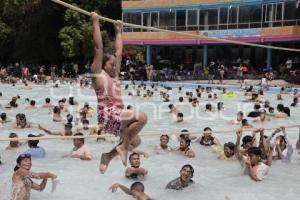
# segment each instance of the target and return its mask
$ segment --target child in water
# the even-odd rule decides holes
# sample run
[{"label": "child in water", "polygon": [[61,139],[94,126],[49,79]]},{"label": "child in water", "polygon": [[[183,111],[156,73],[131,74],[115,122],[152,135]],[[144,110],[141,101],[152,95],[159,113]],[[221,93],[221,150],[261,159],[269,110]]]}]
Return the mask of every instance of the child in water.
[{"label": "child in water", "polygon": [[122,188],[120,189],[127,194],[132,196],[138,200],[151,200],[151,198],[147,195],[144,192],[144,185],[140,182],[135,182],[131,185],[130,189],[127,187],[121,184],[117,183],[112,185],[110,188],[114,194],[114,192],[116,192],[118,188]]}]

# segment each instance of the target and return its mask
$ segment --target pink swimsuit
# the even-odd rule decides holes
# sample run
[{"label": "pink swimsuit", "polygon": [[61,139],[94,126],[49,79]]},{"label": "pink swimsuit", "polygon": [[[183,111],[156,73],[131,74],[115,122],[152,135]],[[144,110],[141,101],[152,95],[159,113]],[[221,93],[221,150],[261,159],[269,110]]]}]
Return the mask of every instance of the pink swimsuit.
[{"label": "pink swimsuit", "polygon": [[95,90],[97,96],[98,106],[98,123],[103,126],[103,130],[107,133],[113,134],[117,136],[121,135],[120,134],[121,122],[121,116],[120,116],[124,107],[121,94],[121,87],[120,82],[118,79],[112,78],[103,70],[102,72],[105,76],[104,80],[104,84],[100,86],[100,88]]}]

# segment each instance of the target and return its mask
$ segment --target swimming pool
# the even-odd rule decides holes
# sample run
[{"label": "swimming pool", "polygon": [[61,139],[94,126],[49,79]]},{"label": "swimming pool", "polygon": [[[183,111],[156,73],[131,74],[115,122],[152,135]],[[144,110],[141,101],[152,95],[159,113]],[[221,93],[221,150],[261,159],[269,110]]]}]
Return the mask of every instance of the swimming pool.
[{"label": "swimming pool", "polygon": [[[191,144],[197,158],[191,159],[172,153],[161,155],[155,155],[153,148],[160,143],[158,135],[149,137],[143,137],[143,142],[139,149],[144,150],[150,154],[149,159],[141,158],[141,166],[149,170],[147,178],[143,182],[147,192],[153,199],[169,200],[186,199],[193,200],[200,199],[223,200],[226,195],[232,200],[251,200],[255,199],[262,200],[273,200],[278,199],[293,200],[297,199],[300,192],[299,184],[300,180],[299,164],[300,160],[298,153],[294,152],[291,164],[274,163],[267,178],[263,182],[256,183],[247,176],[242,175],[242,168],[238,162],[221,161],[217,159],[217,155],[209,148],[205,148],[195,143]],[[73,147],[72,141],[60,140],[41,141],[39,145],[45,148],[47,152],[47,159],[34,159],[32,171],[40,172],[51,171],[58,175],[60,179],[60,183],[54,193],[50,192],[51,185],[49,181],[46,190],[41,193],[32,190],[31,199],[54,199],[59,200],[72,199],[76,200],[105,199],[114,199],[121,200],[132,199],[120,191],[115,194],[111,193],[108,189],[113,183],[118,182],[128,186],[133,182],[126,179],[124,175],[125,169],[122,165],[120,160],[113,160],[106,174],[102,175],[98,172],[99,161],[101,153],[109,150],[116,144],[106,143],[97,143],[92,138],[85,141],[92,151],[94,160],[86,162],[70,158],[64,159],[60,157],[64,154],[68,153]],[[234,129],[238,127],[227,122],[235,118],[237,111],[242,110],[247,113],[254,105],[240,102],[245,98],[239,93],[239,99],[229,101],[223,100],[225,109],[222,113],[209,114],[203,111],[206,98],[200,99],[200,107],[194,108],[187,106],[180,106],[185,116],[185,122],[177,124],[167,108],[170,102],[162,103],[158,91],[152,99],[146,99],[127,96],[128,91],[123,91],[125,105],[131,104],[135,109],[145,111],[148,115],[148,122],[143,132],[155,132],[168,133],[187,129],[194,132],[201,132],[205,126],[210,126],[213,130]],[[0,90],[4,95],[0,99],[0,104],[6,104],[13,95],[20,95],[19,104],[25,102],[25,98],[35,99],[38,105],[41,105],[46,97],[50,97],[53,103],[63,97],[67,97],[71,94],[82,103],[89,102],[92,107],[96,109],[96,98],[93,89],[81,89],[67,85],[54,89],[50,86],[33,86],[33,90],[20,90],[21,86],[12,87],[7,85],[1,85]],[[4,151],[8,142],[0,142],[1,155],[4,165],[0,166],[0,200],[10,200],[11,178],[17,155],[27,149],[26,145],[15,151]],[[179,171],[182,166],[188,163],[193,164],[195,172],[193,180],[197,183],[181,192],[164,190],[168,182],[179,176]],[[6,110],[9,116],[14,119],[15,114],[22,111],[30,122],[39,123],[50,129],[57,130],[63,129],[63,124],[52,122],[48,110],[41,108],[37,110]],[[271,123],[255,125],[259,126],[269,127],[300,124],[300,107],[291,110],[291,117],[287,120],[274,119]],[[32,133],[43,133],[37,129],[12,130],[10,123],[1,128],[0,136],[7,136],[11,132],[15,132],[22,136]],[[171,102],[177,101],[179,96],[185,96],[185,91],[194,91],[193,86],[188,85],[180,95],[176,88],[169,92],[172,98]],[[230,141],[235,142],[236,138],[235,133],[215,134],[222,143]],[[294,146],[298,136],[299,128],[288,129],[289,136]],[[270,100],[272,105],[278,105],[274,93],[267,93],[264,98]],[[289,106],[292,101],[292,96],[284,95],[284,104]],[[170,141],[172,146],[178,146],[177,141]],[[96,124],[96,115],[94,114],[91,122]],[[76,112],[75,107],[69,110]],[[220,98],[220,92],[216,91]]]}]

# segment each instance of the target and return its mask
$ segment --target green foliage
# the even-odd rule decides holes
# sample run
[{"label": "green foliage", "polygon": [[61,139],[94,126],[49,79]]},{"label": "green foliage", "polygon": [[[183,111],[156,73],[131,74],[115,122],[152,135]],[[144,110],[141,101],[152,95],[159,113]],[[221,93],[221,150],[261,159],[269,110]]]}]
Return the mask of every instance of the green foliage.
[{"label": "green foliage", "polygon": [[[63,7],[54,3],[49,0],[0,0],[0,62],[4,62],[21,61],[27,63],[52,63],[65,61],[65,58],[73,60],[82,61],[92,58],[93,54],[92,41],[92,29],[89,17],[83,15],[77,12],[67,10]],[[66,0],[66,2],[75,4],[84,9],[91,11],[97,11],[107,17],[120,19],[121,15],[120,1],[98,0]],[[104,47],[110,50],[113,46],[109,37],[114,35],[111,26],[105,24],[104,27],[109,32],[103,32]]]}]

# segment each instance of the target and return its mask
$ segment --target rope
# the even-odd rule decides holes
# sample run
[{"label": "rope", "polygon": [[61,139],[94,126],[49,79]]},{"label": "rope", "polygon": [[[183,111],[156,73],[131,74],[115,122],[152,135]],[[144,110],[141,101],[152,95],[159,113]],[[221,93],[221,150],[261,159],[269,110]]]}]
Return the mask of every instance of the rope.
[{"label": "rope", "polygon": [[[263,48],[279,50],[285,51],[300,52],[300,49],[290,48],[266,45],[250,43],[232,40],[220,38],[209,37],[201,34],[202,35],[197,35],[189,33],[184,32],[180,32],[168,30],[152,27],[145,26],[134,24],[124,22],[119,20],[115,20],[101,16],[100,15],[100,19],[111,23],[121,23],[126,26],[134,28],[139,28],[147,30],[159,32],[174,33],[180,35],[186,36],[199,38],[202,39],[211,40],[224,43],[231,43],[240,45],[256,47]],[[70,4],[64,2],[60,0],[50,0],[52,1],[63,6],[73,10],[78,11],[78,12],[88,16],[91,16],[91,12],[82,9]]]},{"label": "rope", "polygon": [[[3,141],[19,141],[38,140],[50,140],[65,139],[69,139],[88,138],[112,138],[117,136],[109,134],[105,134],[103,135],[94,135],[74,136],[47,136],[37,137],[33,137],[27,138],[29,137],[12,138],[0,137],[0,142]],[[142,137],[147,136],[159,136],[167,133],[163,132],[159,133],[160,132],[145,132],[145,133],[138,135]],[[201,132],[174,132],[167,135],[175,135],[180,136],[178,135],[184,134],[199,135],[203,133]],[[232,129],[228,129],[226,130],[221,130],[213,131],[213,133],[232,133],[237,131]],[[290,128],[294,128],[299,127],[300,129],[300,125],[290,125],[292,126],[288,126],[284,127],[287,129]],[[250,129],[243,129],[243,132],[252,132],[256,129],[254,128]],[[274,128],[267,128],[263,130],[274,130],[278,128],[278,127]]]}]

